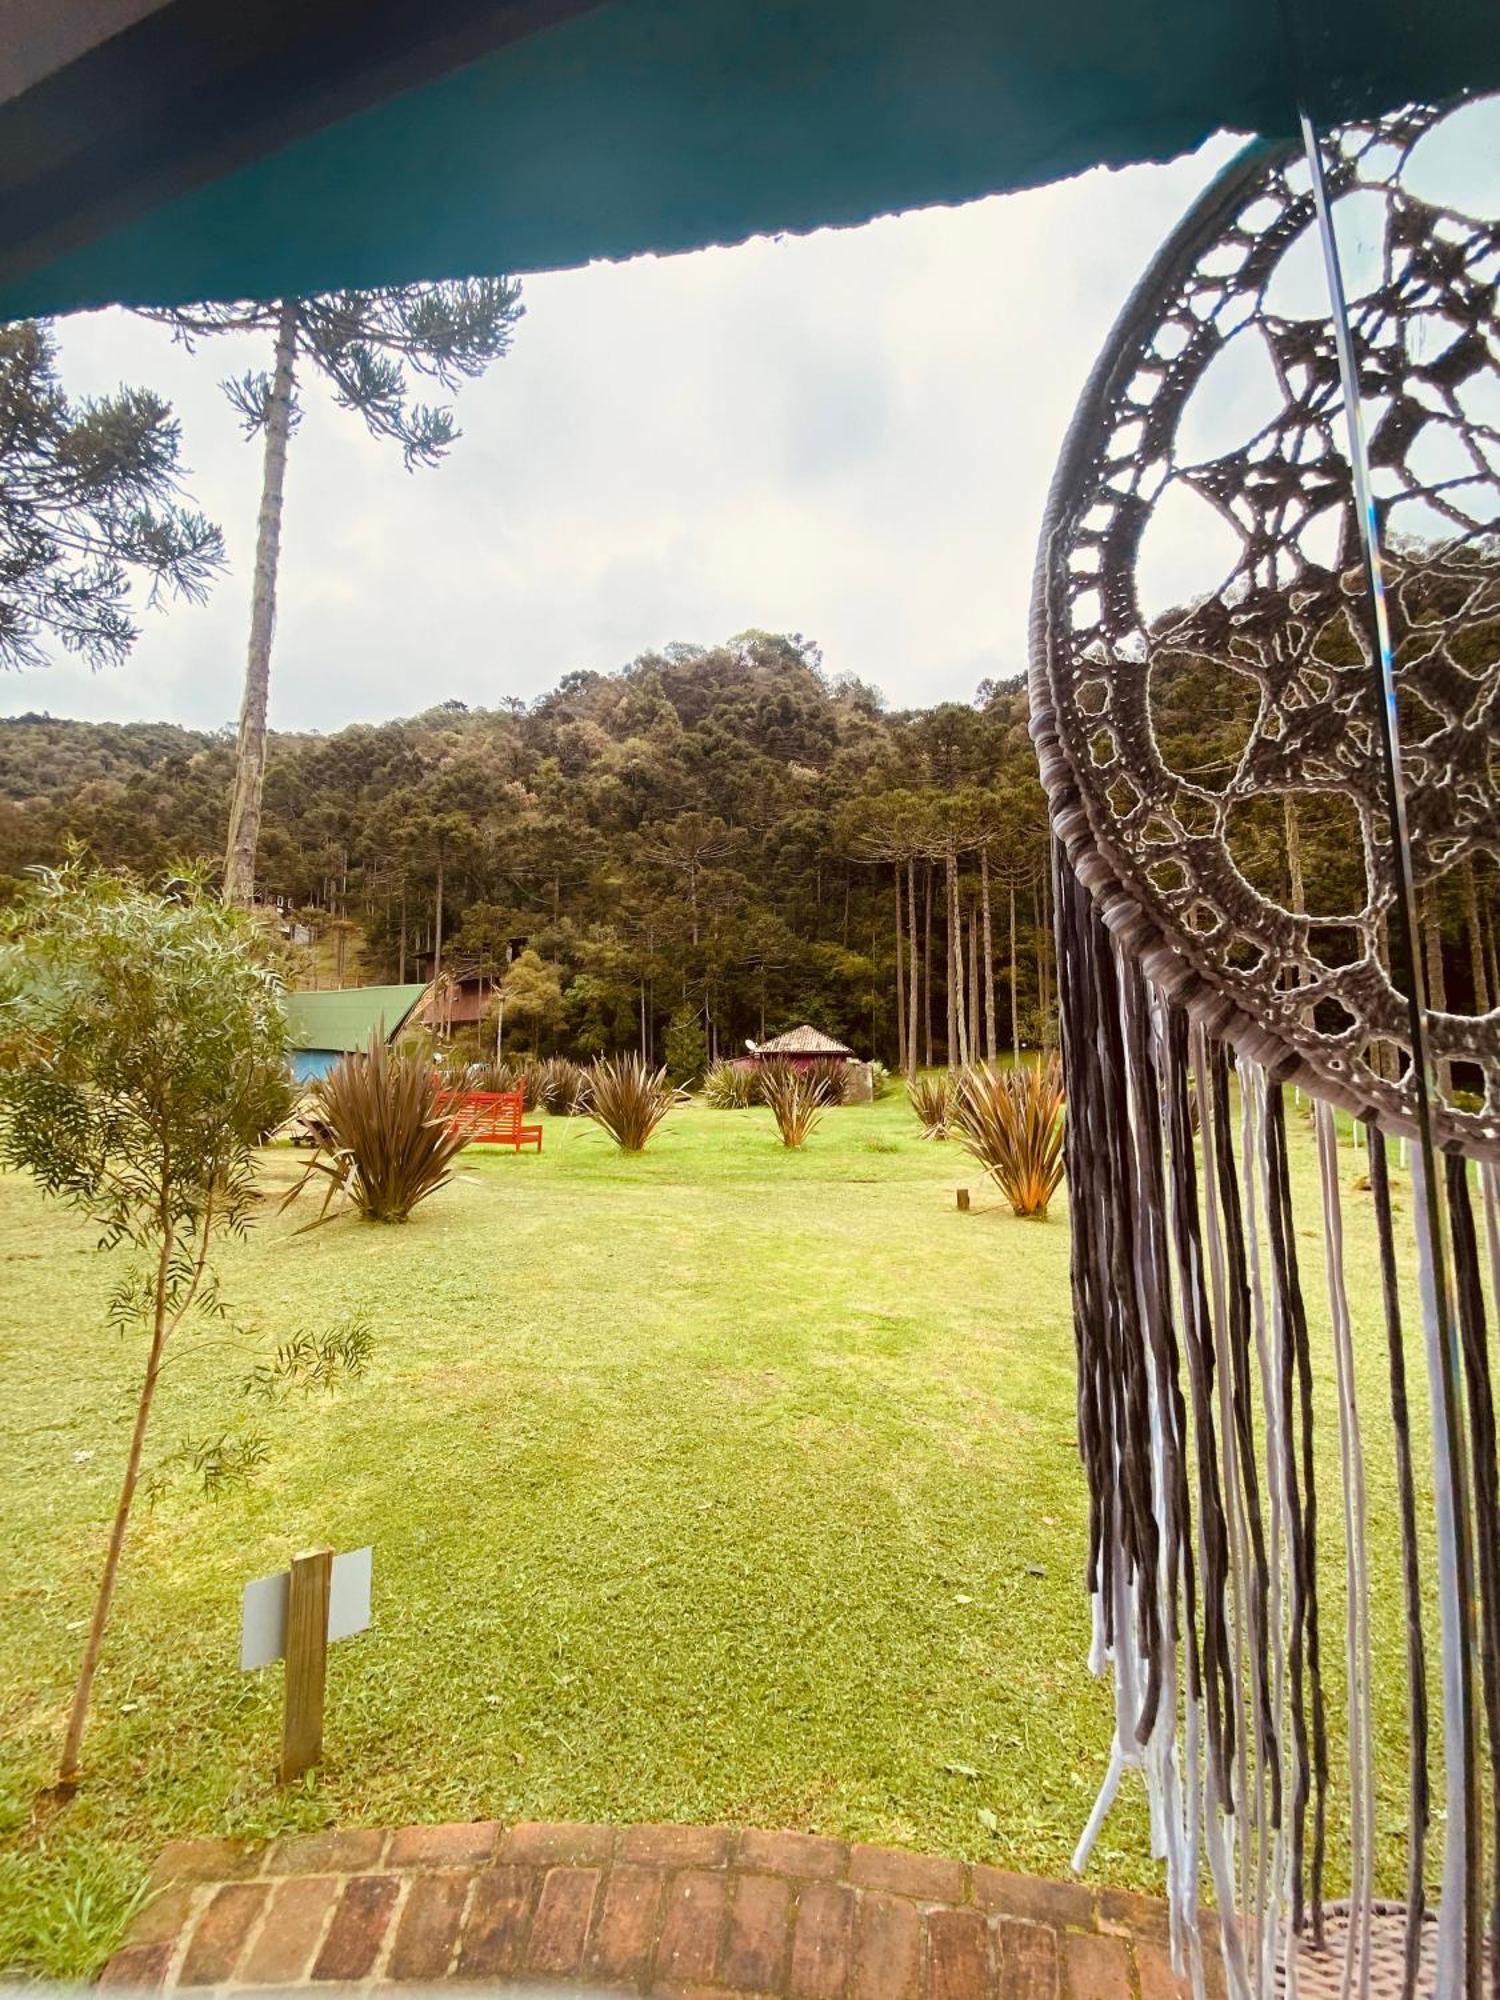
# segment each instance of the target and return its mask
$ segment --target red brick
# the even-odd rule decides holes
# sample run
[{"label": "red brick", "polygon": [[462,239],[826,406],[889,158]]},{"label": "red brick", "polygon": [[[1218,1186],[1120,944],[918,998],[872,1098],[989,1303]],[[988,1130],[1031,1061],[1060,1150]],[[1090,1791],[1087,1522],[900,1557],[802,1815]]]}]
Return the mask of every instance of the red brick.
[{"label": "red brick", "polygon": [[989,1931],[985,1917],[974,1910],[934,1910],[927,1918],[929,2000],[985,2000],[990,1990]]},{"label": "red brick", "polygon": [[1019,1919],[1001,1918],[994,1923],[994,1946],[998,1991],[1004,2000],[1057,2000],[1059,1980],[1057,1935],[1050,1927]]},{"label": "red brick", "polygon": [[1096,1934],[1068,1934],[1061,1941],[1065,1986],[1068,2000],[1118,2000],[1129,1993],[1129,1973],[1126,1944],[1121,1938]]},{"label": "red brick", "polygon": [[871,1892],[862,1896],[858,1922],[854,1988],[856,2000],[908,2000],[917,1990],[920,1929],[920,1917],[911,1903],[889,1893]]},{"label": "red brick", "polygon": [[452,1960],[472,1877],[465,1871],[432,1872],[419,1875],[410,1884],[391,1951],[386,1976],[390,1980],[436,1982],[444,1978]]},{"label": "red brick", "polygon": [[861,1845],[853,1847],[849,1867],[849,1878],[857,1887],[881,1890],[919,1900],[958,1903],[965,1901],[965,1866],[959,1861],[919,1855],[898,1849]]},{"label": "red brick", "polygon": [[190,1882],[179,1882],[152,1894],[131,1922],[125,1934],[126,1946],[142,1946],[175,1941],[184,1929],[190,1913],[196,1886]]},{"label": "red brick", "polygon": [[721,1982],[742,1991],[771,1992],[779,1989],[786,1950],[790,1896],[789,1884],[774,1876],[747,1874],[739,1877],[735,1887],[720,1973]]},{"label": "red brick", "polygon": [[855,1893],[847,1884],[814,1882],[804,1889],[798,1901],[788,1988],[794,2000],[840,2000],[847,1986],[853,1961]]},{"label": "red brick", "polygon": [[1170,1937],[1169,1912],[1166,1902],[1113,1887],[1102,1886],[1094,1893],[1098,1928],[1104,1932],[1131,1937],[1143,1937],[1166,1946]]},{"label": "red brick", "polygon": [[409,1826],[394,1832],[384,1865],[390,1869],[480,1867],[492,1860],[500,1829],[496,1821]]},{"label": "red brick", "polygon": [[530,1870],[503,1865],[476,1873],[458,1966],[458,1977],[489,1979],[513,1974],[519,1967],[533,1898],[534,1876]]},{"label": "red brick", "polygon": [[238,1976],[246,1983],[277,1985],[295,1983],[308,1973],[319,1946],[326,1920],[337,1899],[340,1885],[334,1878],[313,1876],[288,1879],[275,1884],[265,1920]]},{"label": "red brick", "polygon": [[622,1861],[669,1868],[714,1868],[727,1866],[733,1836],[729,1828],[679,1825],[636,1825],[622,1830],[618,1852]]},{"label": "red brick", "polygon": [[113,1954],[97,1982],[102,1986],[118,1986],[142,1988],[156,1988],[162,1985],[170,1963],[174,1947],[173,1940],[164,1940],[157,1943],[127,1946]]},{"label": "red brick", "polygon": [[264,1871],[269,1874],[353,1874],[373,1869],[379,1864],[388,1835],[383,1829],[332,1829],[315,1833],[288,1837],[276,1842],[265,1857]]},{"label": "red brick", "polygon": [[231,1975],[248,1935],[266,1901],[268,1890],[263,1883],[232,1883],[219,1888],[198,1918],[179,1979],[181,1985],[209,1985],[223,1983]]},{"label": "red brick", "polygon": [[1082,1883],[1050,1880],[1011,1873],[985,1864],[975,1864],[972,1873],[974,1902],[987,1912],[1060,1928],[1094,1928],[1094,1893]]},{"label": "red brick", "polygon": [[526,1822],[514,1826],[502,1835],[497,1856],[503,1863],[544,1868],[557,1865],[601,1865],[610,1861],[615,1833],[612,1827],[581,1823],[544,1823]]},{"label": "red brick", "polygon": [[741,1835],[738,1859],[739,1867],[767,1873],[791,1875],[810,1880],[837,1880],[848,1871],[849,1851],[847,1844],[829,1838],[801,1832],[768,1832],[748,1830]]},{"label": "red brick", "polygon": [[623,1863],[610,1871],[588,1964],[590,1976],[637,1981],[644,1976],[651,1957],[664,1878],[659,1871]]},{"label": "red brick", "polygon": [[163,1848],[152,1869],[148,1887],[154,1890],[173,1883],[229,1882],[258,1873],[261,1859],[261,1848],[249,1848],[228,1839],[174,1839]]},{"label": "red brick", "polygon": [[314,1980],[357,1980],[367,1978],[375,1966],[400,1886],[395,1876],[363,1875],[353,1877],[346,1883],[312,1973]]},{"label": "red brick", "polygon": [[712,1981],[717,1969],[720,1941],[729,1900],[729,1883],[726,1874],[685,1871],[671,1879],[655,1960],[655,1980],[679,1984]]},{"label": "red brick", "polygon": [[548,1872],[531,1928],[527,1959],[529,1969],[536,1973],[569,1974],[578,1971],[600,1877],[599,1870],[558,1867]]}]

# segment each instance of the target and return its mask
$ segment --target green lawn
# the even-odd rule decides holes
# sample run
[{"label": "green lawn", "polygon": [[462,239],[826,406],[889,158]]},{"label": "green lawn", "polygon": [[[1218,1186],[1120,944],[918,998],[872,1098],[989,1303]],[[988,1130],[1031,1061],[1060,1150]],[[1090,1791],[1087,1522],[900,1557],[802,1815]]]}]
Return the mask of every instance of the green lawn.
[{"label": "green lawn", "polygon": [[[622,1158],[589,1122],[549,1120],[541,1158],[477,1158],[404,1229],[342,1221],[301,1238],[271,1204],[251,1243],[224,1255],[225,1291],[269,1342],[353,1310],[369,1316],[378,1347],[362,1384],[272,1413],[272,1458],[253,1482],[211,1500],[179,1480],[132,1529],[77,1800],[60,1814],[37,1800],[50,1772],[119,1474],[139,1359],[101,1325],[111,1261],[19,1180],[0,1180],[0,1424],[7,1460],[1,1514],[0,1958],[54,1974],[87,1972],[109,1947],[151,1854],[169,1836],[475,1816],[726,1821],[800,1827],[1061,1873],[1102,1773],[1110,1729],[1109,1691],[1086,1674],[1085,1493],[1075,1450],[1065,1205],[1044,1225],[1013,1220],[958,1148],[924,1143],[896,1097],[828,1114],[802,1155],[782,1152],[765,1112],[675,1114],[642,1158]],[[280,1670],[241,1676],[236,1661],[240,1586],[317,1540],[375,1547],[375,1626],[331,1659],[326,1765],[290,1794],[273,1785]],[[170,1368],[157,1410],[156,1456],[235,1420],[245,1356],[207,1347]],[[1348,1197],[1370,1431],[1372,1514],[1389,1536],[1391,1484],[1380,1421],[1384,1364],[1364,1195]],[[1099,1874],[1152,1887],[1139,1789],[1128,1786],[1096,1853]],[[1400,1660],[1396,1573],[1380,1544],[1382,1665]],[[1315,1210],[1306,1211],[1307,1290],[1321,1358],[1328,1350]],[[1342,1578],[1336,1490],[1330,1481],[1327,1595],[1336,1616]],[[284,1184],[292,1160],[268,1155],[267,1177]],[[1386,1780],[1392,1813],[1402,1793],[1398,1758]],[[975,1188],[973,1212],[956,1212],[957,1184]],[[1298,1123],[1299,1171],[1310,1173],[1311,1145]]]}]

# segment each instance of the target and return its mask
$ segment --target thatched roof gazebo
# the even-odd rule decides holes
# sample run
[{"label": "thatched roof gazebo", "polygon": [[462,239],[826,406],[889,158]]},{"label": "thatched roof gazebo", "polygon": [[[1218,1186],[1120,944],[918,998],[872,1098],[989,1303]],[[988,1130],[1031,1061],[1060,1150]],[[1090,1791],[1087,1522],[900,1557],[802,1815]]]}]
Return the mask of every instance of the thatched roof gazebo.
[{"label": "thatched roof gazebo", "polygon": [[803,1064],[819,1061],[847,1062],[854,1059],[854,1050],[805,1023],[759,1045],[751,1045],[747,1059],[752,1062],[771,1060]]}]

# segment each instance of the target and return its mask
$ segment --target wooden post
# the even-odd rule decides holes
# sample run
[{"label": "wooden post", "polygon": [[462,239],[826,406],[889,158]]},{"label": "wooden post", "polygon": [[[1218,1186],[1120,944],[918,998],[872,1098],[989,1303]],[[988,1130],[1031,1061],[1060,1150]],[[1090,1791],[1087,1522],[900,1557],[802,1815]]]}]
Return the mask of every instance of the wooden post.
[{"label": "wooden post", "polygon": [[959,1187],[957,1191],[957,1207],[960,1212],[967,1212],[970,1208],[970,1190],[966,1187]]},{"label": "wooden post", "polygon": [[284,1711],[280,1782],[289,1784],[320,1760],[322,1751],[328,1625],[333,1549],[327,1546],[297,1554],[291,1564],[286,1626]]}]

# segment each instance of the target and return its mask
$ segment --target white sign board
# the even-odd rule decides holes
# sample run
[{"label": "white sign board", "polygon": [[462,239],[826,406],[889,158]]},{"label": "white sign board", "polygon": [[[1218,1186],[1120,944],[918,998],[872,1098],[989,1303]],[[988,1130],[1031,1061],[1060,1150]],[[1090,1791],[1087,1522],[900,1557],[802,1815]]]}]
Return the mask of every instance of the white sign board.
[{"label": "white sign board", "polygon": [[[274,1662],[284,1656],[290,1577],[288,1571],[247,1583],[242,1596],[241,1671],[248,1671]],[[335,1556],[331,1570],[327,1639],[331,1642],[350,1636],[369,1627],[371,1616],[372,1547],[367,1547]]]}]

